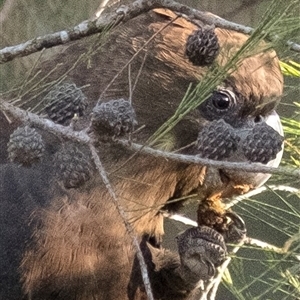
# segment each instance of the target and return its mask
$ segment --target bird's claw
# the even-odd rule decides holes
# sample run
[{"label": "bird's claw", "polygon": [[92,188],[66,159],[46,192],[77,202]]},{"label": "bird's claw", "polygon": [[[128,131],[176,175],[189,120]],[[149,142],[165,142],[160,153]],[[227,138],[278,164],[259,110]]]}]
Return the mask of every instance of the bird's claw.
[{"label": "bird's claw", "polygon": [[227,254],[226,247],[223,236],[213,229],[206,226],[188,228],[185,232],[179,235],[177,241],[183,275],[188,280],[195,280],[196,277],[199,280],[208,280],[215,275],[215,268],[219,266],[224,260]]},{"label": "bird's claw", "polygon": [[247,232],[245,223],[243,219],[237,214],[233,212],[227,212],[226,211],[225,216],[229,221],[227,228],[227,229],[223,234],[224,239],[226,243],[237,243],[245,239],[246,235]]}]

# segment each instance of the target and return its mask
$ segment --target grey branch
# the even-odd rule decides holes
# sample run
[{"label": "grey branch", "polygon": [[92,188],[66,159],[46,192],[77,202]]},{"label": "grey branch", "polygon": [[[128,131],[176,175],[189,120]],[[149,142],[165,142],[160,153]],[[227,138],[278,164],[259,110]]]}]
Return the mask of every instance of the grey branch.
[{"label": "grey branch", "polygon": [[[251,34],[254,29],[246,26],[225,20],[212,14],[194,9],[171,0],[137,0],[127,6],[122,6],[114,12],[110,14],[100,14],[99,18],[84,21],[71,29],[57,32],[32,39],[24,43],[12,46],[6,47],[0,50],[0,64],[10,61],[17,57],[23,57],[42,50],[42,49],[49,48],[64,44],[93,34],[100,33],[108,28],[112,28],[121,23],[124,23],[133,18],[154,8],[167,8],[177,12],[191,19],[199,20],[217,27],[228,29],[247,34]],[[288,40],[286,44],[292,51],[300,52],[300,45]]]},{"label": "grey branch", "polygon": [[[0,99],[0,110],[11,120],[18,120],[30,124],[59,136],[79,143],[87,145],[90,149],[94,162],[100,175],[103,180],[122,219],[129,234],[133,241],[134,246],[136,250],[141,270],[143,280],[148,299],[153,299],[150,282],[148,275],[146,264],[133,228],[129,222],[126,214],[119,202],[106,174],[96,150],[93,144],[93,141],[87,133],[87,131],[75,131],[71,128],[56,124],[50,120],[40,117],[34,113],[28,112]],[[153,149],[152,148],[130,142],[126,140],[117,140],[114,142],[130,149],[135,152],[142,152],[157,157],[161,157],[189,164],[199,164],[203,165],[236,170],[242,170],[251,172],[270,173],[282,174],[295,177],[300,178],[300,174],[299,170],[290,170],[286,168],[271,168],[255,164],[226,162],[209,160],[194,156],[171,153]],[[215,291],[218,285],[220,279],[220,275],[211,287],[210,285],[206,290],[209,291]],[[213,296],[208,299],[214,299],[214,292]]]},{"label": "grey branch", "polygon": [[300,179],[300,169],[293,169],[285,167],[279,167],[277,168],[264,166],[260,164],[256,163],[245,163],[235,162],[219,161],[203,158],[197,156],[191,155],[187,155],[172,153],[154,149],[152,148],[134,143],[131,143],[125,140],[116,140],[116,142],[137,152],[142,152],[157,157],[161,157],[184,163],[191,164],[197,164],[224,169],[237,170],[241,170],[247,172],[260,173],[277,174],[295,177]]},{"label": "grey branch", "polygon": [[126,213],[123,208],[120,204],[114,190],[111,185],[107,176],[96,149],[92,143],[93,142],[89,142],[89,146],[94,162],[103,181],[119,213],[122,218],[125,225],[127,231],[133,241],[134,246],[136,249],[138,259],[140,266],[142,276],[148,300],[154,300],[153,296],[150,282],[144,257],[140,248],[138,240],[133,228],[129,222],[128,223],[128,218]]},{"label": "grey branch", "polygon": [[[136,152],[141,152],[157,157],[161,157],[188,164],[199,164],[212,167],[234,170],[242,170],[246,172],[261,173],[276,174],[294,177],[300,180],[300,170],[283,167],[274,168],[255,163],[247,163],[220,161],[212,160],[192,155],[186,155],[167,152],[155,149],[142,145],[130,142],[127,140],[121,139],[117,139],[111,142],[117,143]],[[37,127],[53,133],[57,135],[80,143],[89,145],[91,141],[89,135],[84,131],[74,131],[71,127],[67,127],[53,123],[52,121],[42,118],[35,114],[23,110],[10,104],[5,101],[0,99],[0,110],[4,112],[5,114],[25,123],[29,123]]]}]

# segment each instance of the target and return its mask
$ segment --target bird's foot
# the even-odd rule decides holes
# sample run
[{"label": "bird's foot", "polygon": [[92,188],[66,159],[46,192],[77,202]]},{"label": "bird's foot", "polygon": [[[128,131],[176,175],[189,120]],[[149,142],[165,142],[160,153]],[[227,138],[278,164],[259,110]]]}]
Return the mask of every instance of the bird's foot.
[{"label": "bird's foot", "polygon": [[246,235],[246,227],[244,222],[242,218],[237,214],[231,211],[225,211],[221,204],[217,204],[218,200],[208,200],[201,203],[198,207],[197,215],[198,214],[197,220],[198,226],[207,226],[214,229],[218,232],[223,236],[226,243],[238,243],[244,239]]},{"label": "bird's foot", "polygon": [[181,276],[188,282],[195,283],[201,280],[208,280],[214,277],[216,268],[223,262],[227,254],[225,242],[223,236],[213,229],[206,226],[199,226],[201,227],[188,228],[185,232],[178,236],[178,251],[180,256],[181,266]]}]

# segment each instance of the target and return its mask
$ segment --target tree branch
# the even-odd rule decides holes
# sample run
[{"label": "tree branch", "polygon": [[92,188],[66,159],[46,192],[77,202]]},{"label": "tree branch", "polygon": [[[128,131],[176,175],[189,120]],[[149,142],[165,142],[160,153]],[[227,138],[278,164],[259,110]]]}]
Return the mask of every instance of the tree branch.
[{"label": "tree branch", "polygon": [[126,213],[123,208],[119,203],[119,201],[110,183],[103,166],[101,162],[96,149],[90,140],[89,142],[89,146],[92,156],[93,160],[100,175],[117,209],[119,214],[122,218],[127,231],[133,242],[134,246],[136,250],[137,257],[139,262],[143,281],[148,299],[150,300],[154,300],[152,293],[151,285],[148,274],[147,267],[145,262],[144,257],[139,245],[139,242],[133,228],[129,222],[128,223],[128,218]]},{"label": "tree branch", "polygon": [[[121,23],[125,23],[139,15],[155,8],[166,8],[174,11],[193,20],[199,20],[205,23],[218,27],[232,30],[246,34],[251,34],[254,29],[250,27],[244,26],[221,18],[210,13],[200,11],[181,4],[171,0],[137,0],[127,6],[122,6],[113,13],[105,15],[101,14],[99,18],[84,21],[71,29],[57,32],[32,39],[24,43],[13,46],[6,47],[0,50],[0,64],[10,61],[17,57],[23,57],[39,51],[45,48],[50,48],[83,38],[94,34],[103,32],[105,29],[114,27]],[[300,52],[300,45],[290,41],[286,42],[286,44],[292,51]]]},{"label": "tree branch", "polygon": [[[244,163],[236,162],[218,161],[199,157],[192,155],[186,155],[167,152],[155,149],[142,145],[130,142],[130,141],[122,139],[117,139],[111,142],[113,142],[123,146],[136,152],[146,153],[155,157],[159,157],[168,159],[188,164],[198,164],[217,168],[221,169],[240,170],[247,172],[259,173],[276,174],[294,177],[298,179],[300,178],[300,169],[293,169],[285,167],[279,167],[277,168],[264,166],[260,164],[243,162]],[[70,127],[66,127],[55,123],[50,120],[40,117],[33,113],[21,109],[10,104],[0,98],[0,110],[4,112],[5,114],[23,122],[28,123],[52,133],[58,136],[72,140],[79,143],[89,145],[91,139],[85,131],[75,131]]]},{"label": "tree branch", "polygon": [[116,140],[115,142],[120,144],[137,152],[147,153],[148,154],[157,157],[161,157],[184,163],[191,164],[199,164],[207,166],[214,167],[222,169],[241,170],[246,172],[261,173],[273,174],[277,174],[295,177],[300,179],[300,170],[283,167],[279,167],[277,168],[264,166],[260,164],[256,163],[251,163],[243,162],[245,163],[235,162],[219,161],[198,157],[199,156],[189,155],[177,154],[154,149],[149,147],[134,143],[131,143],[125,140]]}]

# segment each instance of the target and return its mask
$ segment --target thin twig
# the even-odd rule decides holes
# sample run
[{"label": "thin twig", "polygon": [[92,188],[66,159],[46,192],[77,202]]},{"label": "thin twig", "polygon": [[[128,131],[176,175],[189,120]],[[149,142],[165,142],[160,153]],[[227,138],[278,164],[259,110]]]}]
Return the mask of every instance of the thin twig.
[{"label": "thin twig", "polygon": [[224,169],[236,170],[248,172],[259,173],[274,174],[278,174],[295,177],[300,179],[300,170],[284,167],[279,167],[277,168],[264,166],[260,164],[256,163],[250,163],[246,162],[242,163],[240,162],[236,162],[218,161],[199,157],[199,156],[179,154],[167,152],[160,150],[155,149],[142,145],[134,143],[128,143],[128,141],[119,139],[115,141],[115,142],[120,144],[135,151],[139,151],[156,157],[160,157],[184,163],[191,164],[197,164]]},{"label": "thin twig", "polygon": [[129,101],[131,105],[132,103],[132,89],[131,74],[131,64],[129,64],[128,67],[128,77],[129,93]]},{"label": "thin twig", "polygon": [[141,73],[143,69],[147,56],[148,53],[146,51],[142,62],[139,69],[137,76],[136,76],[134,84],[132,88],[132,95],[135,89],[139,79],[141,75]]},{"label": "thin twig", "polygon": [[89,141],[89,148],[91,152],[93,160],[100,175],[117,209],[119,214],[123,221],[127,231],[133,242],[134,246],[136,249],[136,253],[140,266],[143,281],[147,296],[149,300],[154,300],[152,292],[146,264],[141,250],[139,244],[136,233],[131,225],[128,221],[128,217],[122,206],[121,206],[115,193],[110,183],[103,166],[101,162],[96,149],[93,144]]},{"label": "thin twig", "polygon": [[[251,34],[254,29],[246,26],[225,20],[212,14],[200,11],[170,0],[138,0],[125,7],[124,6],[117,10],[113,13],[106,15],[101,14],[99,18],[91,20],[86,20],[69,30],[65,30],[35,38],[24,43],[4,48],[0,50],[0,64],[10,61],[17,57],[23,57],[39,51],[45,48],[50,48],[76,40],[98,33],[103,32],[107,27],[111,28],[116,26],[121,23],[124,23],[134,18],[143,13],[155,8],[166,8],[177,12],[181,15],[189,18],[192,20],[199,20],[207,24],[217,27],[232,30],[246,34]],[[290,50],[300,52],[300,45],[292,41],[287,41],[286,44]]]},{"label": "thin twig", "polygon": [[112,79],[107,85],[100,95],[99,99],[101,99],[106,92],[109,88],[123,71],[124,71],[139,54],[139,53],[147,47],[153,40],[153,39],[171,24],[179,17],[177,15],[177,17],[173,19],[156,32],[145,42],[143,46],[139,48],[135,54],[131,57],[119,71]]},{"label": "thin twig", "polygon": [[257,239],[252,238],[248,237],[245,240],[245,244],[251,245],[257,247],[274,252],[279,254],[283,254],[287,253],[287,249],[286,249],[283,247],[281,248],[270,244]]},{"label": "thin twig", "polygon": [[[38,71],[32,76],[33,72],[35,69],[42,56],[44,52],[44,48],[40,53],[36,60],[34,62],[26,77],[24,79],[20,85],[20,88],[18,92],[17,98],[21,98],[21,94],[27,85],[31,82],[38,76],[41,71],[40,70]],[[29,81],[28,79],[31,77],[31,78]]]},{"label": "thin twig", "polygon": [[[154,149],[146,146],[130,142],[126,140],[117,139],[112,141],[112,142],[123,146],[136,152],[146,153],[155,157],[159,157],[168,159],[188,164],[197,164],[223,169],[237,170],[247,172],[258,173],[277,174],[294,177],[298,179],[300,178],[300,169],[293,169],[285,167],[277,167],[279,168],[268,167],[255,163],[251,163],[243,162],[245,163],[235,162],[219,161],[203,158],[197,156],[172,153]],[[89,143],[89,137],[85,131],[74,131],[67,127],[54,123],[47,119],[42,118],[37,115],[14,106],[0,99],[0,110],[23,122],[27,122],[45,130],[56,134],[63,137],[80,143],[87,144]]]},{"label": "thin twig", "polygon": [[178,214],[174,214],[163,211],[163,216],[175,221],[177,221],[186,225],[190,225],[191,226],[196,227],[198,226],[197,222],[189,218]]}]

